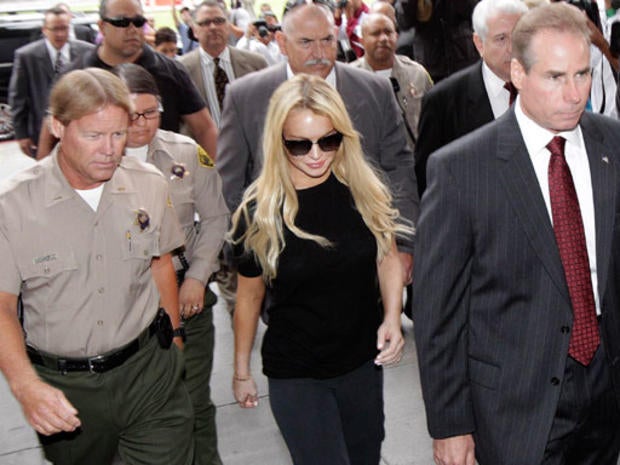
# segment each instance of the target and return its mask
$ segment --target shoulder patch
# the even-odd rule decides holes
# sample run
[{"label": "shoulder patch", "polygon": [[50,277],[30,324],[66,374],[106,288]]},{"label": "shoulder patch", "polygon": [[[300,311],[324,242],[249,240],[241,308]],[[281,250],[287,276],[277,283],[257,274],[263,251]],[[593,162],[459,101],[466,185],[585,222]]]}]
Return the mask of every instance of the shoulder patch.
[{"label": "shoulder patch", "polygon": [[214,162],[213,161],[210,157],[208,153],[199,145],[197,145],[197,154],[198,160],[201,166],[209,168],[214,168],[215,166]]}]

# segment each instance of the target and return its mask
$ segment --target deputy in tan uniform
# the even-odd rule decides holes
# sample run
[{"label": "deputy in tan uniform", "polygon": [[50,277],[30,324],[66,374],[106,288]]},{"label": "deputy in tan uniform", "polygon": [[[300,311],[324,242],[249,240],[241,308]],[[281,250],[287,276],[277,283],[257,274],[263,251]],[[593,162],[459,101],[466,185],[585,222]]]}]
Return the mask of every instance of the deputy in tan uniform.
[{"label": "deputy in tan uniform", "polygon": [[[390,79],[406,126],[408,142],[413,151],[417,137],[417,129],[421,107],[422,97],[433,85],[431,77],[423,66],[407,57],[395,54],[398,36],[393,19],[381,13],[373,13],[364,17],[362,24],[362,41],[365,51],[364,56],[352,63],[352,65],[384,76]],[[394,8],[386,4],[388,8]]]},{"label": "deputy in tan uniform", "polygon": [[[123,64],[114,69],[131,91],[135,111],[128,132],[126,155],[136,157],[159,168],[168,181],[174,205],[185,234],[186,242],[184,250],[172,254],[180,285],[179,298],[180,312],[184,319],[187,336],[184,353],[186,364],[185,382],[191,397],[195,415],[194,431],[195,447],[194,465],[221,465],[221,460],[218,453],[215,417],[215,407],[211,401],[209,384],[212,367],[214,343],[214,330],[212,308],[217,296],[207,286],[210,276],[219,269],[218,253],[222,246],[229,223],[229,212],[223,197],[221,179],[212,161],[206,152],[190,138],[171,132],[159,129],[161,105],[158,87],[150,74],[142,67],[132,64]],[[196,224],[196,213],[200,220]]]},{"label": "deputy in tan uniform", "polygon": [[[132,106],[126,85],[108,71],[88,69],[68,73],[54,86],[50,99],[53,133],[61,140],[51,156],[18,176],[0,190],[0,300],[0,366],[31,425],[40,433],[47,458],[55,464],[109,464],[117,449],[125,464],[191,464],[193,452],[191,433],[193,418],[189,397],[180,376],[183,369],[182,353],[172,342],[173,328],[179,325],[177,288],[170,252],[183,244],[184,238],[168,195],[168,184],[159,171],[136,160],[122,157]],[[23,333],[17,317],[17,297],[21,291],[24,311]]]}]

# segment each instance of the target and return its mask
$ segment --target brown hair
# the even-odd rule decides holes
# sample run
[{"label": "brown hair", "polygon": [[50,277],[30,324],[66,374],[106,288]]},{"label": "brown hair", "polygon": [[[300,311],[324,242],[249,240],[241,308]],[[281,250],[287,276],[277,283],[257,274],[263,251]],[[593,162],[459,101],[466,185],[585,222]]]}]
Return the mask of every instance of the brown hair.
[{"label": "brown hair", "polygon": [[581,35],[589,46],[590,43],[590,34],[585,15],[577,7],[561,2],[538,6],[530,10],[519,19],[512,33],[512,49],[513,57],[519,61],[528,73],[536,57],[531,49],[531,43],[535,35],[544,30]]}]

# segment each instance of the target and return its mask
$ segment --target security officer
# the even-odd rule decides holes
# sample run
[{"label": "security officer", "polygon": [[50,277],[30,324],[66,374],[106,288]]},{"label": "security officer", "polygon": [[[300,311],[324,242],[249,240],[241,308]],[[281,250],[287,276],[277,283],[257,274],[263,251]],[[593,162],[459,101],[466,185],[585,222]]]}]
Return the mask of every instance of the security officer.
[{"label": "security officer", "polygon": [[[109,464],[117,450],[126,464],[191,464],[193,449],[191,438],[192,411],[189,397],[181,378],[183,367],[182,353],[172,344],[174,327],[179,327],[177,287],[170,252],[183,244],[184,238],[168,195],[168,184],[159,171],[135,160],[122,157],[132,105],[126,86],[110,72],[90,68],[65,74],[52,90],[50,104],[52,131],[61,140],[51,156],[6,184],[0,193],[0,325],[4,329],[0,344],[0,366],[31,425],[40,433],[47,459],[56,464]],[[17,297],[21,291],[24,311],[23,333],[17,315]]]},{"label": "security officer", "polygon": [[[214,330],[212,308],[217,296],[207,286],[210,276],[220,268],[217,257],[229,224],[229,212],[223,197],[221,179],[212,161],[206,152],[190,138],[171,132],[159,129],[161,105],[158,87],[152,76],[142,67],[132,64],[121,64],[114,70],[127,85],[133,98],[134,110],[128,132],[126,155],[137,157],[159,168],[168,181],[173,202],[185,235],[185,249],[174,254],[173,258],[179,279],[179,303],[187,338],[184,351],[186,366],[185,380],[194,408],[195,465],[222,465],[218,452],[214,405],[210,398],[209,382],[212,369],[214,342]],[[197,213],[200,222],[194,222]]]},{"label": "security officer", "polygon": [[427,91],[432,87],[433,83],[429,74],[423,66],[405,56],[396,54],[398,35],[394,21],[383,13],[371,13],[362,19],[362,41],[365,51],[364,56],[351,64],[355,66],[384,76],[390,79],[397,100],[401,110],[406,129],[408,142],[413,151],[417,137],[417,127],[420,114],[422,98]]}]

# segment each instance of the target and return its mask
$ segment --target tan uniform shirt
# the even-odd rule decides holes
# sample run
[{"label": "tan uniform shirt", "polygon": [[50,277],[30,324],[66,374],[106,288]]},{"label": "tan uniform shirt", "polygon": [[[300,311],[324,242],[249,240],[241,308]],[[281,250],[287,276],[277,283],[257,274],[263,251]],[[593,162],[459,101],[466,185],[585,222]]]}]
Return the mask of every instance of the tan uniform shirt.
[{"label": "tan uniform shirt", "polygon": [[[185,256],[191,266],[184,276],[199,280],[206,285],[210,275],[219,269],[218,256],[224,241],[224,237],[229,225],[229,212],[222,193],[222,181],[212,161],[201,147],[191,138],[159,129],[148,147],[147,161],[159,168],[169,183],[171,196],[185,235]],[[195,225],[195,212],[199,215],[199,229]],[[176,269],[182,268],[176,257],[174,260]]]},{"label": "tan uniform shirt", "polygon": [[[429,91],[433,85],[432,79],[429,74],[423,66],[407,57],[402,55],[395,55],[394,63],[391,72],[391,76],[396,78],[399,84],[399,90],[396,97],[401,110],[405,115],[408,123],[416,139],[418,136],[418,125],[421,108],[422,99],[425,93]],[[352,65],[370,71],[374,71],[366,61],[364,56],[352,63]],[[407,139],[412,150],[414,149],[414,143],[407,131]]]},{"label": "tan uniform shirt", "polygon": [[124,157],[111,180],[105,183],[97,212],[93,211],[68,183],[58,165],[55,150],[51,156],[19,175],[0,191],[0,291],[17,295],[21,290],[24,306],[24,326],[27,343],[38,349],[61,356],[82,357],[105,353],[132,341],[152,321],[158,307],[159,295],[150,270],[151,259],[166,253],[182,245],[184,238],[168,193],[168,185],[161,174],[152,166]]}]

